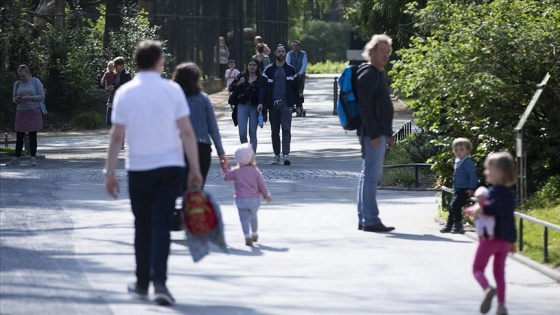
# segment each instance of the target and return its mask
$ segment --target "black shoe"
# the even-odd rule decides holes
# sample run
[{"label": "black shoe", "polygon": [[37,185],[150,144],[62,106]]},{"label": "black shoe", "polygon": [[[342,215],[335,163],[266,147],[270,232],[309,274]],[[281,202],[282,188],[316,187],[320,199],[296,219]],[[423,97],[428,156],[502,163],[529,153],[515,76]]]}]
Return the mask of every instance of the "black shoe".
[{"label": "black shoe", "polygon": [[464,234],[464,230],[462,225],[456,225],[451,229],[451,233],[454,234]]},{"label": "black shoe", "polygon": [[135,282],[128,285],[128,292],[137,296],[138,297],[143,298],[147,298],[148,294],[148,288],[142,288],[138,286],[137,282]]},{"label": "black shoe", "polygon": [[363,230],[363,225],[361,224],[358,225],[358,230]]},{"label": "black shoe", "polygon": [[170,306],[175,304],[175,300],[165,285],[154,285],[154,300],[157,304],[165,306]]},{"label": "black shoe", "polygon": [[446,225],[446,226],[441,229],[440,228],[440,233],[450,233],[452,231],[452,227],[450,225]]},{"label": "black shoe", "polygon": [[381,223],[378,224],[366,226],[363,226],[363,231],[368,232],[389,232],[395,229],[394,227],[388,227]]}]

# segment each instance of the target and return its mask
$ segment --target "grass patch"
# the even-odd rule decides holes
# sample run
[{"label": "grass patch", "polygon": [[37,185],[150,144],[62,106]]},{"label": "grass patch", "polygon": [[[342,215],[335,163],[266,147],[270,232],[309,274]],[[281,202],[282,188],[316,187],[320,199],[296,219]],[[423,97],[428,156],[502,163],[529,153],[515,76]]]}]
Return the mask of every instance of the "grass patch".
[{"label": "grass patch", "polygon": [[[544,227],[540,225],[524,220],[523,225],[523,249],[522,254],[544,264],[544,255],[543,251],[544,247]],[[558,225],[560,225],[560,204],[556,206],[534,209],[522,212],[533,217]],[[549,259],[548,263],[555,267],[560,267],[560,231],[548,229],[548,245]],[[518,229],[519,227],[519,218],[516,219]]]},{"label": "grass patch", "polygon": [[306,73],[311,74],[340,74],[347,65],[347,62],[343,61],[332,61],[328,60],[324,62],[320,62],[309,64],[307,68]]},{"label": "grass patch", "polygon": [[[388,186],[408,188],[415,188],[415,167],[403,167],[401,168],[385,168],[383,172],[382,186]],[[387,153],[384,165],[407,164],[415,162],[411,153],[406,144],[402,143],[398,143]],[[419,168],[419,188],[432,188],[435,184],[435,176],[428,168]]]},{"label": "grass patch", "polygon": [[105,118],[101,113],[97,112],[86,112],[80,114],[73,119],[72,125],[80,129],[96,129],[105,126],[106,122],[105,123]]},{"label": "grass patch", "polygon": [[[4,152],[9,155],[12,156],[16,155],[15,154],[15,150],[14,148],[6,147],[0,147],[0,152]],[[29,153],[24,149],[23,148],[21,155],[24,156],[29,155]]]}]

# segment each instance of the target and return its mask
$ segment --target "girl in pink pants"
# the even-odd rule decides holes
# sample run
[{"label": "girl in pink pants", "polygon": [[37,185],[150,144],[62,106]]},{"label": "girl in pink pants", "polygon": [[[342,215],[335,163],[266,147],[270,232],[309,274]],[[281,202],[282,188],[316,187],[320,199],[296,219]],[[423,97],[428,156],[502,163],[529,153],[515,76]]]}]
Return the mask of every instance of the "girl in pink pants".
[{"label": "girl in pink pants", "polygon": [[[514,160],[509,153],[500,152],[489,155],[486,160],[484,173],[487,182],[493,185],[489,190],[489,199],[483,206],[476,204],[475,216],[484,215],[493,216],[495,220],[494,238],[490,240],[480,240],[476,253],[473,265],[473,274],[485,292],[480,308],[481,314],[486,314],[490,310],[493,297],[497,294],[498,306],[496,314],[501,315],[507,315],[505,304],[505,261],[509,252],[513,252],[515,248],[516,234],[514,215],[515,199],[514,194],[510,187],[516,183],[516,169]],[[496,283],[496,288],[490,286],[484,274],[485,268],[491,256],[493,256],[493,272]]]}]

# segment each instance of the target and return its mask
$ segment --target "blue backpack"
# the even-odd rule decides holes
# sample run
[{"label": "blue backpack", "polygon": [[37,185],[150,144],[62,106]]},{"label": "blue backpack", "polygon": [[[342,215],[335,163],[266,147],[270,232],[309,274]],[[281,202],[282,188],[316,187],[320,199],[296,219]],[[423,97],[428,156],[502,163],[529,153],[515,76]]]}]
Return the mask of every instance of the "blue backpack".
[{"label": "blue backpack", "polygon": [[343,128],[348,131],[356,130],[360,128],[362,124],[359,112],[359,103],[357,98],[356,83],[358,71],[371,65],[367,64],[362,64],[360,65],[350,65],[345,68],[339,78],[338,82],[340,90],[339,96],[337,104],[337,109],[340,123]]}]

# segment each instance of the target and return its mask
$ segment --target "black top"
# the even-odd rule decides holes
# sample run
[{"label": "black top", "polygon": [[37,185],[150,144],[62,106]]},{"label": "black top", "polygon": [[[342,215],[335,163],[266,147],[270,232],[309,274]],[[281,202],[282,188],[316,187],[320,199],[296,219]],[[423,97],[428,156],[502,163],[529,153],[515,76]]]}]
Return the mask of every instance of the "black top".
[{"label": "black top", "polygon": [[[259,88],[259,78],[251,83],[248,82],[248,74],[246,77],[245,72],[239,74],[229,86],[229,91],[236,93],[240,104],[246,104],[254,106],[258,106]],[[245,80],[242,84],[238,84],[239,81],[244,76]]]},{"label": "black top", "polygon": [[394,112],[392,101],[390,97],[390,90],[387,78],[384,72],[379,70],[373,66],[364,64],[357,71],[356,89],[357,93],[357,98],[359,105],[359,111],[363,127],[358,129],[358,135],[365,136],[375,139],[383,135],[388,137],[392,137],[392,124]]},{"label": "black top", "polygon": [[[275,63],[271,63],[264,70],[260,79],[259,94],[259,103],[263,104],[265,108],[271,106],[273,103],[274,75],[278,67]],[[295,70],[291,65],[284,63],[283,68],[286,75],[285,88],[286,86],[286,96],[287,106],[291,107],[296,103],[300,104],[298,85],[299,79]]]},{"label": "black top", "polygon": [[494,233],[495,237],[506,241],[512,243],[516,242],[516,231],[514,215],[515,203],[515,198],[513,190],[503,185],[497,185],[489,188],[489,204],[484,206],[483,210],[484,214],[494,216],[495,220],[495,231]]}]

